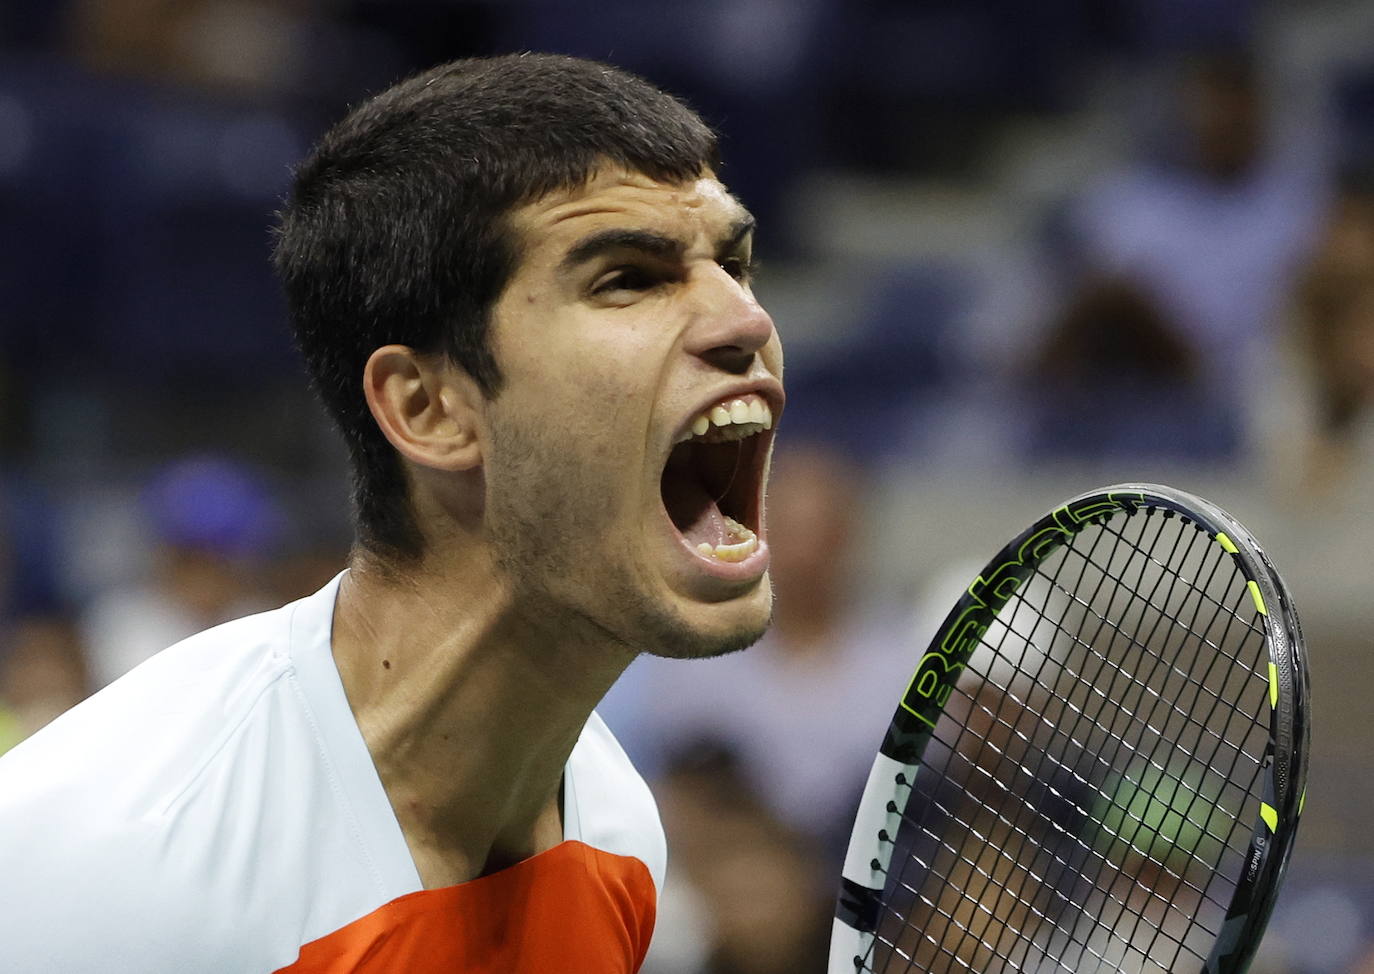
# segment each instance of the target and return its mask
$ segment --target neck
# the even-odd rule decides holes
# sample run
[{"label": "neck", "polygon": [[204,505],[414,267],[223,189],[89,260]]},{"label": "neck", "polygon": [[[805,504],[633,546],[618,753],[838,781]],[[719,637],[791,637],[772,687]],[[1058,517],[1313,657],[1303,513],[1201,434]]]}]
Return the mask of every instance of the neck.
[{"label": "neck", "polygon": [[493,567],[477,559],[441,570],[429,565],[402,575],[378,570],[359,558],[341,585],[334,618],[333,652],[351,706],[426,887],[448,885],[480,876],[545,850],[563,839],[559,798],[563,768],[592,710],[630,660],[625,649],[575,638],[535,619]]}]

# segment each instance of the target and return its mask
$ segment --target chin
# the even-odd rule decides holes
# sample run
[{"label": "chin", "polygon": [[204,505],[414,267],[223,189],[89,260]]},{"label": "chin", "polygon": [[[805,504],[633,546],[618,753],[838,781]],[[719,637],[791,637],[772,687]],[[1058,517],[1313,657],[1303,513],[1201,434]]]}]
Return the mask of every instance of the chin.
[{"label": "chin", "polygon": [[766,580],[748,596],[728,603],[696,604],[672,620],[662,619],[664,625],[646,627],[655,634],[643,648],[646,653],[659,657],[685,659],[718,657],[743,650],[753,645],[766,633],[772,619],[772,600],[771,587]]}]

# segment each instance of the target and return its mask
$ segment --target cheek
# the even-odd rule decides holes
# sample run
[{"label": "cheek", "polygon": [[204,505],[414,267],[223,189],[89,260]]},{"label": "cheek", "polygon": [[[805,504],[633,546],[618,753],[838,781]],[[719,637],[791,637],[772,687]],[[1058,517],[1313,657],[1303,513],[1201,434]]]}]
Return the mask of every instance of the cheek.
[{"label": "cheek", "polygon": [[533,432],[545,434],[553,438],[562,452],[590,460],[600,457],[620,457],[632,450],[642,448],[649,407],[643,393],[610,376],[585,369],[570,374],[568,381],[557,387],[550,385],[534,396],[519,422]]},{"label": "cheek", "polygon": [[492,422],[492,447],[488,461],[488,490],[502,494],[496,501],[500,507],[523,507],[533,517],[563,516],[569,521],[601,522],[606,514],[617,516],[628,507],[641,479],[645,422],[643,405],[620,384],[606,381],[605,377],[584,372],[577,381],[551,386],[519,401],[512,397]]},{"label": "cheek", "polygon": [[[585,313],[564,308],[537,308],[520,322],[522,330],[508,324],[506,333],[524,336],[505,347],[506,385],[492,414],[492,429],[505,428],[509,439],[524,442],[557,472],[550,476],[568,484],[568,506],[583,505],[584,499],[571,496],[575,482],[578,492],[594,492],[600,505],[617,509],[630,504],[642,481],[646,453],[670,354],[671,335],[659,315],[618,312]],[[524,481],[551,474],[536,469],[532,461],[520,464]],[[494,468],[510,463],[498,454],[490,458]]]},{"label": "cheek", "polygon": [[545,361],[551,367],[529,383],[531,408],[542,414],[550,426],[601,440],[603,434],[633,437],[635,444],[641,444],[661,385],[664,354],[646,346],[635,331],[613,340],[598,335],[548,349]]},{"label": "cheek", "polygon": [[781,376],[783,372],[784,358],[783,349],[780,338],[775,331],[762,352],[763,362],[774,376]]}]

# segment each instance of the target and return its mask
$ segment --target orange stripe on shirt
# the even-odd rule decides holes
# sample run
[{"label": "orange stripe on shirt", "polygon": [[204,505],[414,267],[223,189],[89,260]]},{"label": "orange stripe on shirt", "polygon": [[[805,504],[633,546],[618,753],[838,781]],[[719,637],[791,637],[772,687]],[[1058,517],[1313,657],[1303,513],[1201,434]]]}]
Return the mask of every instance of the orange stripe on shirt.
[{"label": "orange stripe on shirt", "polygon": [[303,946],[297,961],[276,974],[457,974],[634,974],[642,963],[653,930],[657,895],[648,868],[638,859],[604,852],[578,841],[566,841],[545,852],[496,873],[463,884],[405,895],[328,935]]}]

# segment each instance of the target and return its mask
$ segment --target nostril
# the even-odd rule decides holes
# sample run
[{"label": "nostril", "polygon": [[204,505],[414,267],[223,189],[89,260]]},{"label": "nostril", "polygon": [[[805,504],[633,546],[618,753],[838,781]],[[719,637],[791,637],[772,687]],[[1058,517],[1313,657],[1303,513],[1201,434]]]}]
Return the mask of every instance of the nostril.
[{"label": "nostril", "polygon": [[731,374],[738,375],[746,374],[752,367],[756,353],[752,350],[746,350],[737,346],[720,346],[709,350],[701,356],[712,365]]}]

